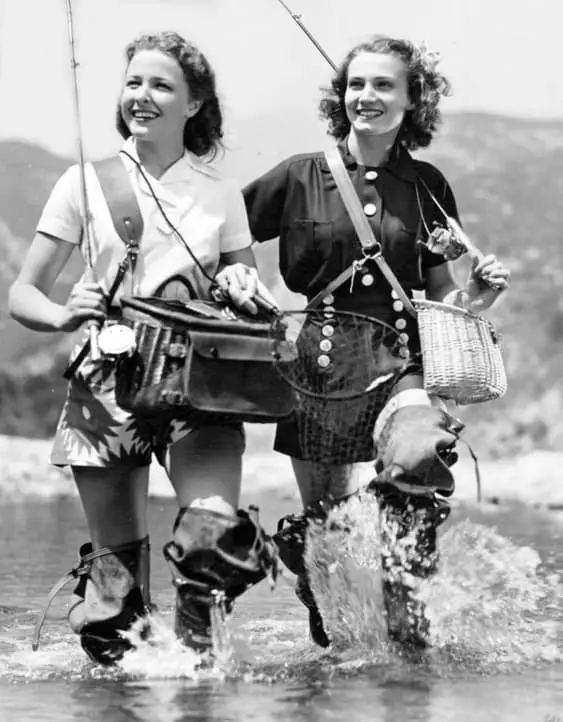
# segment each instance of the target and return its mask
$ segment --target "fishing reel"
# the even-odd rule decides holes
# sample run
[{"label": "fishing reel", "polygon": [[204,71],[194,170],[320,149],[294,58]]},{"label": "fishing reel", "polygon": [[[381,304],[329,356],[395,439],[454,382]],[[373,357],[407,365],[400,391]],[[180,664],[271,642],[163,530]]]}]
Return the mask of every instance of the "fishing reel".
[{"label": "fishing reel", "polygon": [[137,349],[137,344],[135,332],[131,327],[121,323],[114,322],[105,325],[100,331],[98,337],[98,342],[99,350],[106,359],[111,360],[116,360],[131,357]]}]

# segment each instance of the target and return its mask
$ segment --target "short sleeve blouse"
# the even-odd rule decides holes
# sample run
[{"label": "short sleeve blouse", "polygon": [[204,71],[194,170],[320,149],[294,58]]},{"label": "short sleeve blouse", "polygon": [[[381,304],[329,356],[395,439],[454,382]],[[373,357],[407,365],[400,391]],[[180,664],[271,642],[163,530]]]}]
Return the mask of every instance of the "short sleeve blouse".
[{"label": "short sleeve blouse", "polygon": [[[154,191],[172,224],[178,229],[193,253],[211,277],[215,274],[222,254],[250,247],[251,239],[242,194],[234,182],[221,176],[218,171],[187,152],[157,180],[145,172]],[[144,226],[139,259],[133,279],[125,279],[116,296],[129,292],[148,297],[165,281],[176,274],[186,277],[202,297],[207,295],[209,282],[162,215],[146,183],[134,162],[122,155],[142,213]],[[107,292],[111,285],[126,251],[124,245],[114,228],[109,210],[92,164],[86,164],[85,173],[92,224],[92,260],[96,277]],[[79,167],[72,165],[57,182],[45,206],[37,227],[38,231],[73,244],[80,244],[82,236],[82,218]],[[123,149],[138,160],[134,144],[130,138]]]}]

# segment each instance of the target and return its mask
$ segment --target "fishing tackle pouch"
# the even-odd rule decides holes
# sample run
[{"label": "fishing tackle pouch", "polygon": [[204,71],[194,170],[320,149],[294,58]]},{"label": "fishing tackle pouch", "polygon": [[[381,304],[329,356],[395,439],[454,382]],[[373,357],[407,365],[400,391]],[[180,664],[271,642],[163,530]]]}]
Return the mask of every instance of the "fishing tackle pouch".
[{"label": "fishing tackle pouch", "polygon": [[134,330],[136,347],[116,358],[116,398],[120,407],[139,415],[154,415],[170,412],[177,416],[195,420],[199,417],[215,417],[219,420],[264,423],[276,422],[291,416],[295,403],[294,391],[277,375],[273,362],[270,337],[271,323],[242,313],[218,302],[196,300],[184,302],[172,299],[125,297],[121,299],[122,323]]}]

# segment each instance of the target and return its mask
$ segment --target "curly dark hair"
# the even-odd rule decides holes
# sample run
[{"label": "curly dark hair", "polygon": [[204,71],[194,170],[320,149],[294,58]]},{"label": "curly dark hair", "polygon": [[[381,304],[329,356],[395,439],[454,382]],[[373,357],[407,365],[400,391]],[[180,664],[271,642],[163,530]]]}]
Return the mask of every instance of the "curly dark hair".
[{"label": "curly dark hair", "polygon": [[396,141],[410,151],[429,146],[443,117],[438,107],[441,97],[449,94],[452,88],[446,77],[436,70],[436,59],[424,47],[408,40],[376,35],[352,48],[340,65],[331,82],[331,87],[323,89],[323,96],[319,106],[320,117],[328,121],[328,133],[338,140],[344,139],[350,131],[350,122],[346,114],[344,99],[348,78],[348,69],[353,59],[363,52],[395,55],[401,59],[406,66],[409,98],[414,107],[406,112]]},{"label": "curly dark hair", "polygon": [[[184,147],[198,156],[209,156],[212,160],[223,147],[222,114],[216,90],[215,75],[207,59],[199,49],[175,32],[164,32],[140,36],[126,47],[126,59],[128,64],[138,52],[145,50],[158,50],[171,56],[177,61],[182,70],[191,95],[196,100],[203,101],[198,113],[186,121],[184,132]],[[127,139],[131,134],[123,118],[118,104],[116,121],[117,129],[123,138]]]}]

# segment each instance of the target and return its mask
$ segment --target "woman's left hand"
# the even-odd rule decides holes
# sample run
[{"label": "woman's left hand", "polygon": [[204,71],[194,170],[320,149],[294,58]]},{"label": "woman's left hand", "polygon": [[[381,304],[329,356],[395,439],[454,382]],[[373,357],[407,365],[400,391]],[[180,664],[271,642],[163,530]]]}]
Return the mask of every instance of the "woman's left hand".
[{"label": "woman's left hand", "polygon": [[238,307],[252,314],[257,314],[257,307],[252,299],[257,292],[258,284],[258,274],[256,269],[240,262],[226,266],[215,276],[215,280],[225,295]]},{"label": "woman's left hand", "polygon": [[470,273],[465,290],[469,307],[476,311],[481,311],[490,307],[496,300],[501,293],[508,289],[511,275],[509,269],[492,254],[485,256],[482,260],[476,259]]}]

